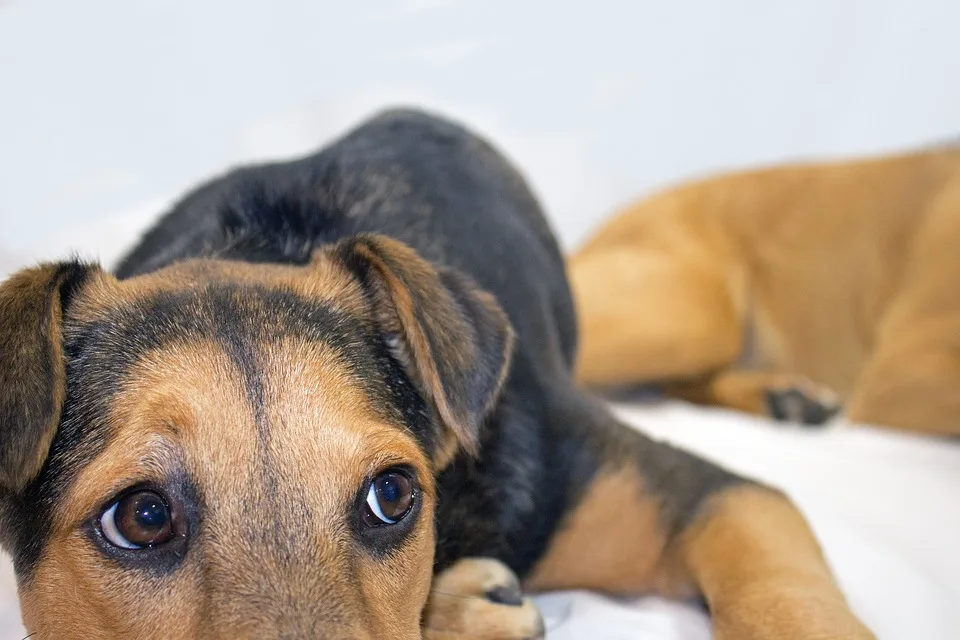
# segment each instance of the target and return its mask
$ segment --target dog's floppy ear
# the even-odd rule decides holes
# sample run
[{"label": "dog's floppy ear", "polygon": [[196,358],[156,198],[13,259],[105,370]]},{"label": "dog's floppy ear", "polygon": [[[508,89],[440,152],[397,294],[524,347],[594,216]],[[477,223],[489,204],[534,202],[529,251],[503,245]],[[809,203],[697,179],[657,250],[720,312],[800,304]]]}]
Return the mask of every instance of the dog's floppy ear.
[{"label": "dog's floppy ear", "polygon": [[71,296],[77,291],[93,268],[74,262],[45,264],[18,272],[0,285],[0,488],[17,492],[37,476],[46,458],[56,430],[65,394],[65,369],[62,328],[63,312]]},{"label": "dog's floppy ear", "polygon": [[508,369],[515,337],[505,313],[490,294],[482,290],[467,276],[455,270],[435,268],[407,245],[384,236],[360,235],[336,244],[331,251],[361,281],[371,300],[379,325],[395,354],[433,405],[440,419],[459,445],[471,453],[477,453],[479,427],[498,395]]}]

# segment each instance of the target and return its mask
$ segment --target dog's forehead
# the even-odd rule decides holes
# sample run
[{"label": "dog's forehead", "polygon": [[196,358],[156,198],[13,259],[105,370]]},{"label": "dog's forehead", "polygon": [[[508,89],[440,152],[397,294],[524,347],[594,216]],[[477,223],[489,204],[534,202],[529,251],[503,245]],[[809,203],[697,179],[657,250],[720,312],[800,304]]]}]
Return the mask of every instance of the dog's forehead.
[{"label": "dog's forehead", "polygon": [[91,319],[110,312],[143,305],[163,296],[180,296],[212,289],[230,289],[248,292],[271,292],[292,294],[304,302],[321,303],[346,311],[361,313],[366,305],[360,285],[343,266],[323,252],[317,252],[308,264],[300,265],[257,263],[212,259],[194,259],[176,263],[156,271],[119,281],[111,277],[102,277],[90,283],[72,315],[81,318]]},{"label": "dog's forehead", "polygon": [[242,370],[229,353],[208,342],[176,343],[144,355],[128,372],[128,381],[120,385],[103,419],[109,431],[108,442],[77,476],[68,505],[91,505],[127,485],[150,481],[184,480],[185,475],[205,496],[216,496],[217,518],[246,520],[254,508],[259,523],[268,515],[277,526],[288,510],[303,515],[311,511],[310,503],[323,502],[321,512],[336,512],[372,472],[390,465],[412,463],[422,468],[427,462],[414,437],[384,418],[347,365],[326,345],[282,338],[260,354],[258,371]]},{"label": "dog's forehead", "polygon": [[118,365],[128,365],[146,353],[172,343],[203,341],[212,342],[239,357],[238,349],[262,347],[283,338],[293,338],[309,342],[324,341],[341,351],[369,339],[368,308],[358,283],[331,261],[319,259],[306,266],[254,264],[215,260],[190,260],[144,275],[121,281],[106,276],[90,283],[69,311],[65,332],[67,354],[113,360]]},{"label": "dog's forehead", "polygon": [[113,373],[112,386],[99,391],[108,393],[128,380],[134,364],[147,355],[180,344],[206,343],[209,353],[225,353],[251,385],[248,391],[256,396],[255,381],[262,377],[263,362],[272,345],[282,341],[298,341],[306,344],[323,343],[356,370],[358,379],[370,379],[375,360],[375,338],[368,316],[359,304],[348,280],[322,272],[318,277],[301,269],[269,265],[246,265],[206,261],[196,261],[126,281],[103,278],[91,285],[73,307],[65,327],[65,352],[68,358],[68,384],[104,377],[103,372]]},{"label": "dog's forehead", "polygon": [[[313,264],[303,267],[240,264],[212,261],[196,261],[127,281],[107,280],[91,284],[72,310],[65,328],[65,353],[67,357],[67,399],[52,453],[55,465],[66,466],[70,477],[81,471],[70,461],[94,459],[122,430],[122,421],[110,420],[122,398],[127,404],[145,401],[151,394],[144,392],[162,387],[170,400],[179,393],[186,399],[242,404],[262,432],[299,425],[324,396],[346,398],[351,417],[375,418],[411,435],[423,451],[429,450],[432,430],[426,405],[376,329],[356,282],[334,266]],[[185,374],[191,369],[209,373],[200,379]],[[302,390],[315,388],[313,396]]]}]

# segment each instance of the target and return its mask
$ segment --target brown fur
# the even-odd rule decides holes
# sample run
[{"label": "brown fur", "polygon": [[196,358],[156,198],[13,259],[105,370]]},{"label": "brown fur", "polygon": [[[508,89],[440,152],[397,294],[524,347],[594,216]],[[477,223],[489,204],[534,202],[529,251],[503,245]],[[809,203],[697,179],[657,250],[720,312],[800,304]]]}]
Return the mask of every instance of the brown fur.
[{"label": "brown fur", "polygon": [[578,362],[578,378],[593,386],[662,383],[682,397],[759,413],[767,412],[767,392],[796,387],[810,390],[809,380],[840,397],[850,420],[944,435],[960,433],[960,401],[955,391],[960,382],[960,293],[954,277],[960,270],[960,149],[941,149],[869,160],[781,167],[728,175],[676,188],[631,206],[619,213],[571,258],[570,273],[581,321],[582,344]]},{"label": "brown fur", "polygon": [[18,491],[39,472],[55,434],[65,393],[65,374],[63,364],[60,291],[69,274],[60,265],[46,264],[16,274],[4,283],[3,294],[0,298],[0,390],[0,432],[6,440],[0,456],[0,488]]},{"label": "brown fur", "polygon": [[491,602],[484,596],[497,587],[513,586],[518,580],[507,567],[494,560],[482,558],[466,558],[436,576],[425,614],[424,640],[459,640],[467,636],[479,640],[498,640],[532,638],[541,638],[544,631],[542,618],[531,601],[525,599],[520,606],[505,606]]},{"label": "brown fur", "polygon": [[71,310],[71,317],[77,321],[89,322],[106,315],[111,311],[128,306],[162,292],[175,292],[201,288],[214,279],[222,279],[236,284],[257,285],[295,293],[307,299],[330,304],[351,313],[362,314],[366,308],[361,289],[326,251],[316,251],[308,268],[294,268],[282,265],[199,259],[179,262],[161,271],[149,273],[132,280],[118,280],[107,273],[100,273],[85,286],[82,304]]},{"label": "brown fur", "polygon": [[849,612],[848,605],[833,579],[815,539],[800,513],[779,494],[754,487],[740,487],[716,496],[700,518],[681,538],[680,551],[692,576],[700,586],[714,617],[714,637],[720,640],[758,640],[763,638],[790,637],[817,639],[864,639],[873,637]]},{"label": "brown fur", "polygon": [[[452,403],[460,394],[449,394],[445,387],[450,376],[443,376],[439,370],[440,365],[463,373],[480,357],[470,336],[456,330],[461,326],[451,312],[458,306],[442,285],[436,271],[410,248],[397,241],[381,238],[374,242],[357,243],[355,250],[362,259],[369,261],[378,274],[377,306],[386,330],[400,338],[395,351],[418,375],[419,381],[428,392],[442,420],[456,438],[458,445],[473,454],[477,453],[476,435],[470,425],[477,417],[470,415],[471,408]],[[495,385],[500,388],[507,373],[507,364],[512,356],[513,336],[505,315],[489,294],[478,290],[473,292],[476,304],[482,305],[503,327],[501,338],[505,346]],[[455,448],[444,442],[439,468],[445,466]],[[486,414],[489,405],[472,411]],[[437,341],[432,345],[428,336]],[[496,395],[490,394],[490,403]]]},{"label": "brown fur", "polygon": [[[642,480],[636,470],[628,467],[605,473],[593,482],[576,510],[567,515],[562,529],[524,585],[533,591],[578,588],[586,588],[618,594],[633,594],[653,591],[655,580],[665,577],[658,574],[662,564],[670,560],[665,553],[669,539],[660,528],[659,506],[644,489]],[[692,590],[684,594],[673,592],[674,596],[691,595]],[[670,591],[666,583],[657,586]]]}]

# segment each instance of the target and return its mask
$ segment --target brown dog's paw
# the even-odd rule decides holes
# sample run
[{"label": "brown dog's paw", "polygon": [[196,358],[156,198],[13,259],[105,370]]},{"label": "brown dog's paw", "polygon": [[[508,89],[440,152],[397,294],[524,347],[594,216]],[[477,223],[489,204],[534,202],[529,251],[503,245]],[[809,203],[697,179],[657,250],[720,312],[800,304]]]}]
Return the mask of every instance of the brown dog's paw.
[{"label": "brown dog's paw", "polygon": [[485,558],[466,558],[435,576],[424,617],[423,630],[425,640],[511,640],[542,639],[545,633],[542,617],[531,601],[522,596],[519,580],[513,572],[499,561]]},{"label": "brown dog's paw", "polygon": [[822,425],[838,413],[842,407],[837,396],[828,390],[807,380],[800,380],[787,385],[775,387],[767,390],[765,394],[765,401],[768,414],[775,420],[813,426]]}]

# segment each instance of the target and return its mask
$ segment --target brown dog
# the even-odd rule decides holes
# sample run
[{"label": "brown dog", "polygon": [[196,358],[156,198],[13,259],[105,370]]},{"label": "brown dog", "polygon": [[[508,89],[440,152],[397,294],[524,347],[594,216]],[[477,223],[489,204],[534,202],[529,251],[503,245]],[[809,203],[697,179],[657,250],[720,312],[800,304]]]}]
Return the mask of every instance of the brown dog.
[{"label": "brown dog", "polygon": [[872,637],[850,612],[804,520],[783,495],[632,431],[572,383],[575,324],[560,251],[533,197],[515,170],[486,143],[452,123],[411,111],[382,114],[310,158],[236,170],[193,191],[149,233],[113,274],[74,260],[21,271],[0,287],[0,541],[14,558],[25,625],[34,638],[271,638],[481,640],[531,639],[544,633],[538,611],[520,595],[520,580],[532,591],[571,587],[706,598],[719,639],[811,640]]},{"label": "brown dog", "polygon": [[630,207],[615,217],[571,259],[570,273],[582,327],[577,375],[590,386],[612,386],[663,383],[666,391],[689,400],[810,423],[823,422],[843,404],[851,421],[896,427],[935,434],[960,434],[960,163],[960,148],[940,148],[899,156],[839,163],[789,166],[725,176],[677,188]]}]

